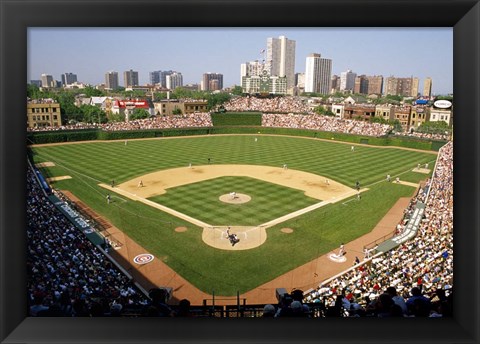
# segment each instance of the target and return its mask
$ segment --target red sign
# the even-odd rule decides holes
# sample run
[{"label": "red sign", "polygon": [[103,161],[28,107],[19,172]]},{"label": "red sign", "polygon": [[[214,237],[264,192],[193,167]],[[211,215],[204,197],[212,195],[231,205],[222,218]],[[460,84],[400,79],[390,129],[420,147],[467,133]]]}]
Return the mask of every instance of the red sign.
[{"label": "red sign", "polygon": [[149,105],[147,101],[139,100],[116,100],[115,105],[117,107],[122,108],[133,107],[138,108],[142,108],[149,109]]}]

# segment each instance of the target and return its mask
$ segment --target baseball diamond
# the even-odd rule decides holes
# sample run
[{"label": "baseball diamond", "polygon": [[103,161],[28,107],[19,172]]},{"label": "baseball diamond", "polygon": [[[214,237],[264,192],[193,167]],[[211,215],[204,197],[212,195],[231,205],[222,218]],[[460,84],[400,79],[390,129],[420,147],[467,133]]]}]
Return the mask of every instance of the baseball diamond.
[{"label": "baseball diamond", "polygon": [[[275,301],[275,287],[307,289],[316,287],[318,283],[351,266],[356,255],[362,254],[363,246],[393,231],[402,215],[405,204],[415,193],[420,183],[431,175],[413,170],[418,164],[434,166],[437,152],[420,151],[398,148],[355,145],[355,154],[351,154],[351,144],[310,138],[256,134],[252,135],[221,135],[173,138],[131,139],[126,146],[123,140],[31,146],[34,161],[56,190],[67,191],[112,225],[100,233],[122,244],[113,254],[129,262],[138,254],[151,254],[156,258],[147,264],[137,265],[133,274],[146,289],[167,284],[174,289],[176,299],[187,298],[198,305],[212,294],[230,297],[238,292],[252,302],[266,303]],[[345,242],[345,261],[337,262],[328,259],[328,255],[337,250],[339,242]],[[240,238],[237,244],[231,246],[225,232],[228,228]],[[386,182],[386,174],[401,178],[402,183]],[[105,201],[105,194],[111,194],[111,203]],[[361,183],[359,192],[355,188],[357,179]]]}]

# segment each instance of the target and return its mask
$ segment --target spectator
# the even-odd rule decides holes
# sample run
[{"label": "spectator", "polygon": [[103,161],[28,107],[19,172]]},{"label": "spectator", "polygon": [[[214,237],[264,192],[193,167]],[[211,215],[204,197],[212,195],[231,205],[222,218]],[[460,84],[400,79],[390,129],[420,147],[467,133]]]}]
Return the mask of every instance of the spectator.
[{"label": "spectator", "polygon": [[148,300],[137,290],[132,281],[115,268],[99,249],[90,242],[83,233],[64,217],[43,193],[32,170],[28,168],[27,179],[27,268],[30,315],[36,316],[38,312],[54,307],[51,312],[43,312],[42,316],[57,316],[60,312],[66,316],[102,316],[110,311],[108,305],[114,301],[124,304],[143,306]]},{"label": "spectator", "polygon": [[262,317],[269,317],[273,318],[275,315],[276,311],[274,306],[270,304],[268,304],[264,306],[263,310]]},{"label": "spectator", "polygon": [[149,295],[150,301],[146,308],[148,316],[161,317],[170,317],[175,315],[171,308],[167,305],[167,295],[168,295],[166,290],[162,288],[154,288],[150,290]]},{"label": "spectator", "polygon": [[406,302],[407,307],[410,314],[413,314],[417,316],[428,316],[430,309],[430,299],[422,295],[421,289],[417,287],[413,287],[411,290],[411,296]]},{"label": "spectator", "polygon": [[187,299],[183,299],[181,300],[180,301],[178,307],[175,313],[175,316],[178,317],[192,317],[193,315],[191,312],[190,305],[191,307],[190,301]]}]

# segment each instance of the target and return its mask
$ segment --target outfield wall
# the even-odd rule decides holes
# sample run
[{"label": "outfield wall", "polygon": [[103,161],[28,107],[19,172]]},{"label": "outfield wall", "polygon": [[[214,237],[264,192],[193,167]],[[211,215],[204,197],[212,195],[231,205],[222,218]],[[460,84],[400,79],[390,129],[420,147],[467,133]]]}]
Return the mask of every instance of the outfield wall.
[{"label": "outfield wall", "polygon": [[70,130],[46,132],[31,132],[27,133],[27,145],[36,144],[101,140],[114,140],[148,138],[206,135],[221,134],[260,134],[283,135],[316,138],[370,145],[375,146],[393,146],[424,150],[438,151],[447,141],[437,141],[414,138],[393,136],[377,137],[361,135],[356,135],[334,132],[326,132],[302,129],[276,128],[257,126],[216,126],[214,127],[171,129],[162,129],[126,131],[116,131],[112,132],[108,131],[87,129],[83,130]]}]

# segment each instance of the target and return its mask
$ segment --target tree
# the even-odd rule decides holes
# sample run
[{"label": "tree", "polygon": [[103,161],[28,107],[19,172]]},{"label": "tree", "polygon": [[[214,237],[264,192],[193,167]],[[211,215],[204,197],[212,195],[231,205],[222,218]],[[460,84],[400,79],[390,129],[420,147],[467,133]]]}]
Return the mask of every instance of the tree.
[{"label": "tree", "polygon": [[150,113],[146,110],[137,108],[133,110],[129,117],[131,120],[144,119],[149,117],[150,115]]},{"label": "tree", "polygon": [[127,91],[124,90],[118,93],[122,94],[125,98],[144,98],[146,95],[146,91],[141,90],[137,90]]},{"label": "tree", "polygon": [[60,105],[61,113],[63,121],[67,122],[71,120],[82,121],[83,117],[82,112],[75,104],[75,93],[64,90],[59,90],[53,97]]},{"label": "tree", "polygon": [[381,117],[377,117],[373,116],[374,117],[370,117],[370,122],[373,123],[387,124],[390,122]]},{"label": "tree", "polygon": [[400,96],[392,95],[388,95],[384,97],[380,97],[376,99],[373,99],[372,102],[374,104],[392,104],[399,105],[400,103],[403,98]]},{"label": "tree", "polygon": [[189,98],[194,99],[206,99],[208,92],[204,91],[199,91],[187,89],[183,87],[176,87],[171,94],[171,98],[176,99],[185,99]]},{"label": "tree", "polygon": [[83,93],[87,96],[85,97],[98,97],[105,96],[104,92],[91,86],[88,86],[83,89]]},{"label": "tree", "polygon": [[39,99],[54,98],[55,94],[54,92],[47,90],[42,90],[37,86],[33,84],[27,84],[27,96],[31,99]]},{"label": "tree", "polygon": [[167,93],[165,92],[155,92],[153,96],[154,97],[154,101],[159,101],[167,98]]},{"label": "tree", "polygon": [[435,100],[449,100],[447,101],[453,102],[453,96],[445,95],[440,95],[435,97]]},{"label": "tree", "polygon": [[81,105],[80,109],[82,114],[83,114],[83,122],[90,123],[106,123],[107,121],[107,117],[104,111],[102,111],[99,107],[91,105]]},{"label": "tree", "polygon": [[125,114],[121,113],[116,113],[114,114],[110,114],[109,117],[110,121],[113,122],[124,122],[125,120]]},{"label": "tree", "polygon": [[321,105],[315,108],[314,109],[315,112],[321,115],[330,116],[335,116],[335,115],[331,110],[327,109]]},{"label": "tree", "polygon": [[241,96],[243,93],[243,89],[242,87],[237,85],[236,87],[235,85],[231,92],[232,95],[236,95]]},{"label": "tree", "polygon": [[389,124],[393,126],[393,131],[399,132],[403,132],[403,128],[399,120],[397,119],[396,119],[392,121],[389,121]]},{"label": "tree", "polygon": [[214,93],[208,94],[207,98],[206,96],[207,102],[207,109],[210,110],[214,109],[218,106],[222,105],[223,104],[231,99],[231,95],[228,95],[230,94],[223,92],[219,92],[221,93]]},{"label": "tree", "polygon": [[451,130],[446,122],[442,121],[428,121],[430,122],[425,122],[420,125],[417,129],[418,132],[424,133],[441,134],[445,134],[445,132],[450,132]]},{"label": "tree", "polygon": [[182,110],[180,108],[176,107],[172,112],[173,115],[182,115]]}]

